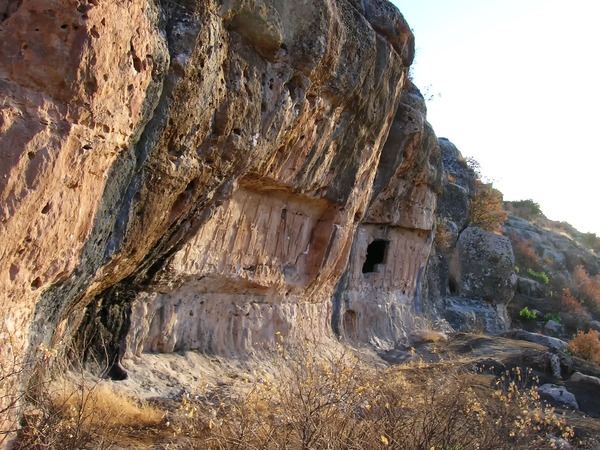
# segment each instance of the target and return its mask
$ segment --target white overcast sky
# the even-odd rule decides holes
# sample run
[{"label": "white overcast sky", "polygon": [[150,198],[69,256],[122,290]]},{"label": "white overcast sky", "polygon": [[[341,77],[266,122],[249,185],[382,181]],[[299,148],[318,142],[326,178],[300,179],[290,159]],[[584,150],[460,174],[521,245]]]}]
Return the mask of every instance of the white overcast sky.
[{"label": "white overcast sky", "polygon": [[534,199],[550,219],[569,222],[582,232],[600,232],[600,113],[600,0],[393,0],[415,33],[417,51],[413,71],[415,83],[424,91],[441,95],[428,102],[428,119],[438,136],[450,139],[465,156],[471,156],[480,162],[484,176],[494,181],[494,186],[503,192],[505,200]]}]

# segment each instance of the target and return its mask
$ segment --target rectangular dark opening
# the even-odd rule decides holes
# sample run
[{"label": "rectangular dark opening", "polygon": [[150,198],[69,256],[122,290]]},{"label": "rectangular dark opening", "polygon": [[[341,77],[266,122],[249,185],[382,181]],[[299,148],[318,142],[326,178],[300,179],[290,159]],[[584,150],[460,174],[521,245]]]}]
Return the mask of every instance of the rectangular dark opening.
[{"label": "rectangular dark opening", "polygon": [[375,240],[368,245],[366,258],[362,269],[362,273],[369,273],[376,272],[376,264],[384,264],[389,243],[389,241],[379,239]]}]

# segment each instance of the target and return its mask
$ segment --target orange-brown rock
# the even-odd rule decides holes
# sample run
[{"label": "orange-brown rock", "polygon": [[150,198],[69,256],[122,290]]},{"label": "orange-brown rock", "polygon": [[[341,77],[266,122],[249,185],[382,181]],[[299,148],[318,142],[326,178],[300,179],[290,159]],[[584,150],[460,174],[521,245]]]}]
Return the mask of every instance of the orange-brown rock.
[{"label": "orange-brown rock", "polygon": [[[72,340],[88,353],[105,356],[115,378],[123,375],[114,364],[121,356],[188,349],[243,356],[272,341],[278,331],[292,340],[307,335],[330,336],[332,319],[342,312],[330,301],[343,273],[349,281],[349,302],[359,324],[350,337],[374,343],[400,340],[406,318],[401,315],[415,296],[420,275],[429,251],[440,168],[438,143],[426,121],[422,99],[414,87],[402,94],[414,50],[412,33],[401,14],[385,0],[292,2],[277,0],[169,1],[25,0],[0,2],[0,220],[3,333],[10,333],[32,356],[40,344],[61,348]],[[361,273],[366,247],[374,238],[387,240],[385,270]],[[381,292],[396,316],[386,318],[371,307]],[[367,306],[357,306],[363,296]]]}]

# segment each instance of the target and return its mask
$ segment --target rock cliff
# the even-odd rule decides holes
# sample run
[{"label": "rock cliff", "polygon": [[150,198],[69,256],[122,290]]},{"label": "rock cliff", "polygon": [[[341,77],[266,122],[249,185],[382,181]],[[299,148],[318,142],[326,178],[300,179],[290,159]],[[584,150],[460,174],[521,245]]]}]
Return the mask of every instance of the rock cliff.
[{"label": "rock cliff", "polygon": [[118,360],[148,352],[195,350],[242,358],[273,342],[277,332],[289,339],[340,334],[351,340],[391,347],[411,329],[419,303],[419,286],[432,243],[437,190],[441,187],[441,162],[438,141],[425,119],[424,101],[407,76],[414,52],[413,36],[402,15],[386,0],[292,2],[277,0],[167,1],[28,0],[0,2],[0,123],[1,267],[3,336],[32,358],[40,345],[61,350],[69,346],[101,361],[111,377],[123,378]]}]

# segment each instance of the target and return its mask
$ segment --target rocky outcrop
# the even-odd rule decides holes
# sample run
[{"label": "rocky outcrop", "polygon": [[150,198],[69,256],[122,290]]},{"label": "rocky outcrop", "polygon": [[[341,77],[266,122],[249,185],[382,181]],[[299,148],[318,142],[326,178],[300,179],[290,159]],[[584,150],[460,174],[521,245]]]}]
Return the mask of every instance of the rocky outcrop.
[{"label": "rocky outcrop", "polygon": [[[406,77],[414,54],[413,35],[398,10],[384,0],[325,2],[238,1],[170,2],[143,0],[107,2],[31,0],[0,5],[0,112],[2,257],[1,268],[3,332],[32,356],[41,343],[50,349],[72,346],[107,365],[110,377],[125,377],[117,364],[122,357],[151,352],[197,350],[231,356],[246,356],[273,342],[277,334],[292,340],[308,335],[329,336],[343,324],[347,339],[386,344],[402,337],[419,306],[420,282],[430,248],[441,172],[438,142],[425,119],[423,99]],[[339,294],[345,282],[349,294]],[[378,301],[389,310],[381,314]]]},{"label": "rocky outcrop", "polygon": [[420,290],[423,275],[431,247],[435,220],[436,192],[440,189],[442,172],[438,142],[433,131],[425,119],[426,110],[423,98],[417,89],[411,88],[403,92],[400,106],[382,153],[369,206],[355,234],[348,267],[336,289],[333,301],[332,327],[337,334],[352,343],[369,343],[379,348],[390,349],[407,339],[407,334],[419,327],[418,318],[423,316],[423,305]]},{"label": "rocky outcrop", "polygon": [[514,271],[515,262],[511,244],[508,238],[469,225],[471,201],[476,192],[476,174],[467,164],[465,159],[451,142],[441,137],[439,141],[444,169],[441,191],[436,212],[436,231],[435,244],[428,260],[426,273],[422,284],[423,312],[430,322],[446,321],[439,326],[449,326],[456,331],[498,334],[507,330],[511,325],[506,305],[512,299],[516,289],[517,277]]},{"label": "rocky outcrop", "polygon": [[545,287],[539,281],[527,277],[527,268],[532,268],[539,272],[546,273],[551,282],[551,289],[558,291],[572,283],[572,275],[576,267],[582,266],[589,275],[593,277],[600,272],[600,260],[593,250],[583,242],[584,234],[575,230],[566,223],[556,222],[540,217],[531,222],[511,214],[503,228],[503,234],[511,238],[515,245],[527,246],[530,250],[530,256],[528,262],[522,261],[523,267],[522,276],[519,280],[519,292],[525,295],[533,297],[542,297],[547,294]]}]

